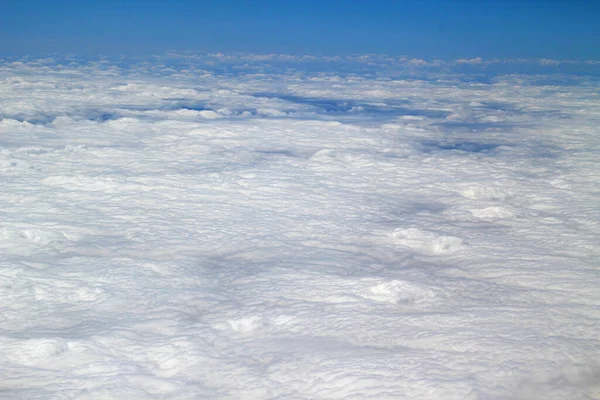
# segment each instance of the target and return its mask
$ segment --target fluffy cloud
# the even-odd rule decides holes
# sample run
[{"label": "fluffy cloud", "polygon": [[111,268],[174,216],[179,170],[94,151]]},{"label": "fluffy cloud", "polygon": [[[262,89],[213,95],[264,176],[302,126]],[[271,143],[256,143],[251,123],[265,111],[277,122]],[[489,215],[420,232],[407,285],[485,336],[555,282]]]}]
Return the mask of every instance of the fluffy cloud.
[{"label": "fluffy cloud", "polygon": [[[150,60],[85,62],[74,59],[6,60],[0,64],[0,209],[1,345],[0,362],[7,396],[92,398],[253,399],[297,398],[590,399],[597,394],[598,252],[597,194],[600,189],[597,82],[593,76],[511,74],[475,79],[454,64],[486,65],[482,59],[446,63],[443,71],[398,73],[394,63],[428,68],[426,62],[382,56],[354,57],[351,62],[372,65],[366,70],[346,68],[348,60],[337,59],[320,71],[301,56],[173,55]],[[246,65],[238,70],[222,66],[229,61]],[[292,63],[278,69],[272,62]]]}]

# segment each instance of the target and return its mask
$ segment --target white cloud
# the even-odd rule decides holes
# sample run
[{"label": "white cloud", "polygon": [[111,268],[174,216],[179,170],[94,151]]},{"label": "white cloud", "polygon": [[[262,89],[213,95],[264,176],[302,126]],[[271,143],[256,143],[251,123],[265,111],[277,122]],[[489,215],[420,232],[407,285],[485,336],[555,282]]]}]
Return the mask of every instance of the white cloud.
[{"label": "white cloud", "polygon": [[478,58],[464,59],[457,59],[456,62],[458,64],[469,64],[480,65],[484,63],[483,59],[480,57],[476,57]]},{"label": "white cloud", "polygon": [[[474,59],[435,65],[458,70],[418,72],[432,67],[430,61],[372,55],[332,59],[333,64],[351,61],[373,69],[310,71],[312,57],[272,55],[173,55],[126,63],[49,60],[11,60],[0,63],[0,307],[3,389],[8,396],[95,398],[254,398],[435,398],[452,399],[499,398],[590,399],[597,391],[598,276],[595,272],[599,250],[596,194],[600,190],[597,79],[592,76],[510,74],[476,82],[459,73],[461,63],[487,66],[501,61]],[[227,70],[226,62],[248,64],[247,69]],[[404,76],[389,65],[413,65]],[[274,68],[273,61],[297,63],[296,67]],[[217,63],[224,73],[209,69],[207,60]]]}]

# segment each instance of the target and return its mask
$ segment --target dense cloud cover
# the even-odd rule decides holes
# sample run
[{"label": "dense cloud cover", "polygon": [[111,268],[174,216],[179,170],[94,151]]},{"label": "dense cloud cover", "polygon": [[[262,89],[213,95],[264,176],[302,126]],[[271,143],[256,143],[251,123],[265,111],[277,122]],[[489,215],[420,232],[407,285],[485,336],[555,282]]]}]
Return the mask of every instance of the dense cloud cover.
[{"label": "dense cloud cover", "polygon": [[481,61],[466,60],[472,70],[461,70],[461,61],[430,71],[412,60],[388,61],[373,56],[354,60],[318,60],[308,69],[303,60],[245,56],[228,63],[225,55],[198,58],[173,56],[146,61],[5,60],[0,63],[0,337],[0,398],[39,399],[507,399],[600,399],[600,280],[598,261],[600,254],[600,85],[596,76],[556,74],[488,74]]}]

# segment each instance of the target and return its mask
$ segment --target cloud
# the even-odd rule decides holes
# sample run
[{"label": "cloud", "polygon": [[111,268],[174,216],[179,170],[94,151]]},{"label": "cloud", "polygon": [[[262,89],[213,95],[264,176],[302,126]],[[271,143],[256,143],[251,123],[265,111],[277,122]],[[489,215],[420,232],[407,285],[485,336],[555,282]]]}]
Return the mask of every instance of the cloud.
[{"label": "cloud", "polygon": [[[6,396],[51,397],[60,391],[74,397],[163,398],[441,398],[445,399],[500,398],[589,399],[597,392],[596,323],[599,318],[597,195],[599,190],[597,76],[557,73],[568,64],[548,61],[468,59],[444,62],[375,55],[329,58],[297,55],[201,55],[173,53],[152,58],[113,61],[66,58],[5,60],[0,63],[0,289],[2,327],[0,360]],[[532,74],[518,70],[525,65],[541,68]]]},{"label": "cloud", "polygon": [[476,57],[478,58],[464,59],[457,59],[455,62],[458,64],[467,64],[480,65],[484,63],[483,59],[480,57]]}]

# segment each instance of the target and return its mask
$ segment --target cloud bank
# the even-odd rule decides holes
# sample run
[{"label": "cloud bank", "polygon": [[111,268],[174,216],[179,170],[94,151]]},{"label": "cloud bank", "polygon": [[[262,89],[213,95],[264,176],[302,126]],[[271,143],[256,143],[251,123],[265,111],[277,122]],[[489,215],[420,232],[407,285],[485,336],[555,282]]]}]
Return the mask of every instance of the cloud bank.
[{"label": "cloud bank", "polygon": [[[137,399],[598,399],[599,243],[598,195],[600,191],[598,79],[593,75],[509,73],[480,78],[455,66],[428,72],[400,69],[382,56],[356,57],[357,67],[333,59],[335,68],[302,66],[303,59],[269,56],[216,54],[198,59],[179,55],[132,61],[107,60],[83,62],[74,58],[5,60],[0,65],[0,280],[0,369],[3,375],[0,394],[8,398]],[[473,59],[453,62],[479,67],[488,61]],[[272,65],[274,59],[294,65]],[[539,61],[555,69],[555,62]]]}]

